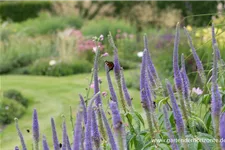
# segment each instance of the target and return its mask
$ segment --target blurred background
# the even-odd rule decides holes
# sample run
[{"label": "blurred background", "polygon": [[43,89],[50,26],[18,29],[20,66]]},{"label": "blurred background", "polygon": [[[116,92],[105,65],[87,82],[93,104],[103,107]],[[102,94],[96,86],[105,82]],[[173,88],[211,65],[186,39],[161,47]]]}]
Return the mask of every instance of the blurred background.
[{"label": "blurred background", "polygon": [[[102,56],[100,60],[100,77],[106,82],[104,71],[104,60],[112,61],[113,50],[107,40],[107,36],[110,30],[113,36],[118,49],[121,66],[125,69],[126,82],[130,90],[132,96],[139,100],[138,92],[139,88],[139,68],[143,47],[143,35],[147,34],[149,42],[149,48],[154,63],[161,78],[172,78],[172,55],[175,30],[174,28],[177,22],[180,22],[182,27],[185,26],[192,36],[194,45],[204,65],[206,72],[211,68],[212,53],[211,36],[211,23],[214,22],[216,29],[216,36],[221,52],[221,57],[225,60],[225,1],[207,1],[209,2],[199,1],[164,2],[162,1],[134,2],[107,1],[65,2],[40,1],[0,2],[0,67],[1,83],[0,96],[1,100],[0,111],[0,127],[3,143],[18,143],[18,138],[12,139],[15,134],[14,126],[12,123],[14,117],[20,117],[24,115],[21,121],[24,125],[21,125],[24,130],[30,127],[32,108],[40,108],[40,122],[49,122],[50,116],[58,117],[58,122],[60,122],[60,113],[69,113],[68,106],[74,103],[74,109],[80,100],[74,101],[74,97],[81,93],[85,93],[89,83],[90,74],[93,64],[94,53],[93,48],[96,44],[92,41],[92,37],[103,35],[105,39],[99,43]],[[191,84],[198,85],[198,78],[196,75],[196,67],[186,37],[181,28],[181,36],[179,53],[185,53],[186,67]],[[2,145],[2,149],[13,149],[6,145]],[[102,89],[107,89],[107,85],[103,82]],[[50,134],[47,125],[43,130]],[[140,105],[137,99],[137,104]]]}]

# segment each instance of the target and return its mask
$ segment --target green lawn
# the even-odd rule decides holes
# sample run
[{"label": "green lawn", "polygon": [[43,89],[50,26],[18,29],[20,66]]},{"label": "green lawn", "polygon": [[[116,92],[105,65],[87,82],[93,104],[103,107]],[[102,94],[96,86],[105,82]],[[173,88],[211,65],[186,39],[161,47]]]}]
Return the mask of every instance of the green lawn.
[{"label": "green lawn", "polygon": [[[52,145],[51,129],[50,118],[52,117],[55,119],[59,138],[60,142],[62,137],[61,128],[62,119],[61,115],[64,114],[66,117],[67,127],[69,136],[72,141],[72,126],[70,122],[69,116],[70,112],[70,105],[73,110],[73,117],[75,117],[76,111],[78,107],[79,102],[79,98],[78,94],[86,95],[86,90],[85,90],[88,86],[90,74],[80,74],[72,76],[64,77],[55,77],[33,76],[29,76],[11,75],[1,76],[1,85],[0,92],[9,89],[15,89],[20,91],[25,96],[31,99],[31,102],[28,107],[26,113],[23,117],[19,119],[19,124],[20,128],[23,133],[25,140],[29,150],[31,149],[32,139],[32,133],[27,133],[26,130],[27,128],[32,129],[32,114],[33,108],[36,108],[38,112],[39,123],[41,136],[44,134],[46,135],[50,147],[54,147]],[[1,147],[0,145],[1,150],[11,150],[17,145],[21,147],[20,144],[19,138],[18,138],[14,123],[13,123],[5,127],[3,131],[0,131],[1,141],[0,140]],[[133,98],[133,103],[135,108],[141,111],[140,97],[138,91],[134,89],[129,89],[130,94]],[[109,92],[107,85],[106,77],[104,72],[100,72],[100,77],[103,81],[101,85],[101,91],[105,91]],[[102,99],[105,107],[109,99],[109,95],[108,97]],[[130,75],[130,71],[125,71],[125,77],[132,78]],[[114,72],[111,72],[112,77]],[[90,90],[93,92],[93,89]]]}]

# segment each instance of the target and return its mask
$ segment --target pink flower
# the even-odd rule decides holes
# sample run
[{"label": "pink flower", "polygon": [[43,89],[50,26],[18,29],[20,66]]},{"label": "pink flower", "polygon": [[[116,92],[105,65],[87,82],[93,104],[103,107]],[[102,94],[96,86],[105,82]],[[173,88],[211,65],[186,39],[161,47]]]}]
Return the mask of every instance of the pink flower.
[{"label": "pink flower", "polygon": [[102,54],[101,57],[105,57],[110,55],[106,52],[107,53]]},{"label": "pink flower", "polygon": [[93,82],[90,86],[90,88],[94,89],[94,84]]},{"label": "pink flower", "polygon": [[100,38],[100,41],[103,41],[104,40],[104,36],[101,34],[99,38]]},{"label": "pink flower", "polygon": [[103,91],[105,92],[102,92],[102,96],[105,97],[107,96],[107,92]]},{"label": "pink flower", "polygon": [[96,54],[97,49],[96,45],[94,48],[93,46],[93,52],[95,52]]},{"label": "pink flower", "polygon": [[198,88],[193,87],[195,88],[192,88],[192,92],[198,94],[196,95],[200,95],[204,92],[198,87]]}]

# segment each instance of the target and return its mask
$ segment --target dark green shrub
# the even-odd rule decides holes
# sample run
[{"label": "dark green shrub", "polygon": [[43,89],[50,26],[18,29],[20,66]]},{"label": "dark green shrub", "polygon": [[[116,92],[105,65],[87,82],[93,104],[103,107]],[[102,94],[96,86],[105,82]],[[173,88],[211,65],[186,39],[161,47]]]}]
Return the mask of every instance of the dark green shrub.
[{"label": "dark green shrub", "polygon": [[21,104],[18,102],[14,100],[3,97],[2,99],[1,97],[0,106],[0,120],[1,124],[7,124],[11,123],[14,119],[16,116],[16,118],[20,118],[25,112],[25,107]]},{"label": "dark green shrub", "polygon": [[86,73],[91,71],[92,65],[88,62],[84,60],[79,60],[72,62],[64,62],[56,61],[56,64],[52,65],[49,64],[50,61],[47,59],[41,59],[37,61],[30,67],[29,72],[30,74],[37,75],[57,76],[64,76],[81,73]]},{"label": "dark green shrub", "polygon": [[16,22],[20,22],[25,20],[29,18],[32,18],[37,17],[39,12],[44,9],[47,10],[51,10],[51,2],[45,1],[35,1],[31,2],[25,1],[19,1],[15,2],[1,2],[0,5],[0,15],[3,20],[10,19],[11,19]]},{"label": "dark green shrub", "polygon": [[4,97],[10,99],[12,99],[18,102],[24,106],[27,107],[28,105],[28,99],[23,96],[19,91],[12,89],[6,91],[4,91],[3,94]]}]

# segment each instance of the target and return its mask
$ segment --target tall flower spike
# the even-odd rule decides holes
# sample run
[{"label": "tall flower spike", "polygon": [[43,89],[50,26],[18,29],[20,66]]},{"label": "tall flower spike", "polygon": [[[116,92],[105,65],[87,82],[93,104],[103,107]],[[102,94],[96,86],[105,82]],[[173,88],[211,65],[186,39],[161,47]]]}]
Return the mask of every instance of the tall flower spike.
[{"label": "tall flower spike", "polygon": [[111,144],[111,149],[114,150],[118,150],[118,147],[116,143],[112,132],[110,126],[108,122],[105,114],[103,110],[102,111],[102,107],[100,107],[100,109],[102,116],[104,124],[105,125],[109,140],[110,146]]},{"label": "tall flower spike", "polygon": [[201,79],[204,84],[206,81],[206,77],[205,75],[203,66],[201,61],[200,58],[199,58],[197,53],[192,43],[192,41],[191,37],[185,27],[184,26],[184,30],[187,36],[189,43],[190,46],[193,54],[193,56],[195,60],[198,72]]},{"label": "tall flower spike", "polygon": [[54,150],[60,150],[59,143],[56,130],[55,123],[53,118],[51,118],[51,121],[52,133],[53,142],[54,146]]},{"label": "tall flower spike", "polygon": [[173,59],[173,66],[174,76],[175,84],[177,91],[180,91],[181,93],[182,89],[182,81],[180,73],[180,71],[178,63],[179,58],[178,57],[178,51],[180,36],[180,26],[178,22],[176,28],[176,33],[174,43]]},{"label": "tall flower spike", "polygon": [[94,100],[97,100],[95,99],[99,96],[100,92],[99,92],[95,94],[90,101],[88,106],[87,115],[87,120],[85,132],[85,150],[91,150],[93,149],[92,145],[91,132],[90,133],[91,129],[92,115],[92,107]]},{"label": "tall flower spike", "polygon": [[[99,88],[98,72],[98,65],[99,53],[99,49],[97,45],[97,49],[94,62],[94,76],[93,74],[94,82],[94,92],[95,94],[99,92],[100,91]],[[101,96],[99,94],[98,97],[97,97],[95,102],[96,104],[96,106],[99,106],[97,105],[102,104]]]},{"label": "tall flower spike", "polygon": [[225,150],[225,129],[224,131],[225,123],[225,113],[224,111],[221,115],[220,122],[220,137],[222,140],[221,145],[221,149],[224,150]]},{"label": "tall flower spike", "polygon": [[[221,138],[220,137],[219,132],[219,119],[222,105],[222,101],[220,95],[217,83],[217,74],[218,70],[217,67],[217,63],[218,59],[216,54],[216,50],[214,48],[214,57],[213,62],[212,79],[212,84],[211,88],[212,96],[211,108],[212,112],[212,117],[214,128],[214,132],[217,139]],[[217,146],[219,149],[219,143],[216,144],[218,144]]]},{"label": "tall flower spike", "polygon": [[49,150],[49,149],[46,138],[43,134],[42,144],[43,146],[43,150]]},{"label": "tall flower spike", "polygon": [[18,121],[18,119],[17,118],[13,119],[15,120],[16,129],[19,137],[20,139],[21,144],[22,146],[22,150],[27,150],[26,145],[24,141],[24,139],[22,133],[19,128]]},{"label": "tall flower spike", "polygon": [[121,77],[122,87],[125,99],[129,107],[132,107],[132,103],[129,92],[128,91],[125,80],[123,72],[123,69],[122,68],[120,74],[121,72]]},{"label": "tall flower spike", "polygon": [[19,147],[17,146],[15,146],[15,150],[19,150]]},{"label": "tall flower spike", "polygon": [[214,24],[212,24],[212,43],[213,49],[215,49],[218,60],[220,60],[221,59],[220,50],[219,50],[217,42],[215,36],[216,38],[215,33],[215,31]]},{"label": "tall flower spike", "polygon": [[185,62],[183,53],[182,52],[181,59],[182,67],[180,72],[181,74],[182,79],[183,83],[183,92],[182,90],[183,96],[186,101],[185,101],[189,112],[191,115],[191,108],[190,101],[189,90],[190,86],[188,77],[186,73],[185,66]]},{"label": "tall flower spike", "polygon": [[92,138],[94,142],[96,149],[99,150],[100,148],[100,144],[101,140],[100,142],[101,139],[100,134],[98,129],[98,125],[96,119],[95,111],[93,109],[92,114]]},{"label": "tall flower spike", "polygon": [[118,106],[115,102],[111,101],[110,104],[110,108],[112,112],[113,126],[117,142],[118,147],[122,150],[123,148],[123,150],[127,149],[126,142],[126,135],[124,125],[123,125],[119,110],[118,111]]},{"label": "tall flower spike", "polygon": [[167,87],[168,93],[170,97],[171,102],[173,110],[173,114],[176,121],[176,128],[180,138],[182,138],[184,135],[184,124],[181,113],[176,101],[174,94],[172,90],[172,87],[168,80],[165,82],[167,83]]},{"label": "tall flower spike", "polygon": [[[164,117],[165,123],[165,127],[168,132],[167,131],[168,135],[168,136],[171,141],[175,141],[175,137],[172,131],[172,129],[168,116],[167,108],[165,106],[163,107]],[[171,142],[171,144],[172,150],[179,150],[179,148],[177,144],[175,143],[177,142]]]},{"label": "tall flower spike", "polygon": [[80,93],[79,95],[80,99],[83,111],[84,121],[86,125],[87,119],[87,111],[84,99]]},{"label": "tall flower spike", "polygon": [[147,50],[145,49],[143,53],[141,68],[140,83],[140,89],[141,99],[142,107],[145,109],[149,110],[150,108],[150,103],[149,103],[145,87],[146,81],[146,56]]},{"label": "tall flower spike", "polygon": [[[62,150],[67,150],[67,131],[66,127],[65,118],[62,119],[64,119],[62,127],[63,131],[62,145]],[[64,116],[63,115],[63,117],[64,117]]]},{"label": "tall flower spike", "polygon": [[33,123],[32,127],[33,133],[34,150],[39,150],[39,128],[38,117],[36,109],[34,109],[33,112]]},{"label": "tall flower spike", "polygon": [[106,64],[105,67],[107,77],[108,85],[111,96],[112,101],[115,101],[118,105],[118,101],[115,90],[114,89],[110,75],[108,71],[108,68]]},{"label": "tall flower spike", "polygon": [[73,144],[73,150],[80,150],[82,138],[82,124],[83,116],[82,118],[83,112],[80,110],[79,110],[76,117],[76,122],[74,131]]}]

